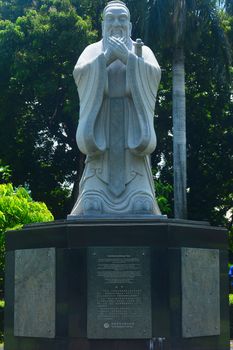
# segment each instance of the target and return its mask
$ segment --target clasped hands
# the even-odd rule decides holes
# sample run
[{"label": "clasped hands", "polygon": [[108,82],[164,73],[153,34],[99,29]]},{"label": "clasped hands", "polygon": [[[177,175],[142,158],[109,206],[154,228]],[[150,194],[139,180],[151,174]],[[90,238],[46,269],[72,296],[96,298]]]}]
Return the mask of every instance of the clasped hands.
[{"label": "clasped hands", "polygon": [[114,61],[118,59],[119,59],[125,64],[127,64],[128,57],[129,53],[129,51],[125,43],[125,41],[123,38],[109,37],[108,42],[108,46],[105,52],[104,53],[107,63],[107,65],[109,65]]}]

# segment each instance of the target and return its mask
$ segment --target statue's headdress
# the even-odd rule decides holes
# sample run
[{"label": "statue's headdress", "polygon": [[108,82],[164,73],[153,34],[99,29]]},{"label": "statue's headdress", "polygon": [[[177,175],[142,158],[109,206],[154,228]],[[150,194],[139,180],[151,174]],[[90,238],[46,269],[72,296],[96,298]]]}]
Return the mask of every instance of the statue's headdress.
[{"label": "statue's headdress", "polygon": [[119,0],[114,0],[109,2],[108,2],[105,8],[104,7],[103,15],[105,15],[105,11],[106,12],[108,8],[115,6],[117,7],[121,7],[125,8],[128,13],[130,19],[130,14],[129,10],[124,2]]}]

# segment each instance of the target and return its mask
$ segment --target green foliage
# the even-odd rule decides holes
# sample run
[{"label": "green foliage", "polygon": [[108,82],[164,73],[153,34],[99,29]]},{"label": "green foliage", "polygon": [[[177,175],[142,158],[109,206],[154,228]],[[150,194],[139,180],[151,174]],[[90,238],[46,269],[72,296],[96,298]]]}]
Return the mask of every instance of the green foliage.
[{"label": "green foliage", "polygon": [[158,179],[156,180],[155,181],[155,190],[157,202],[162,213],[167,215],[171,214],[172,211],[170,198],[172,193],[173,189],[171,185],[167,183],[165,184],[161,182],[162,181]]},{"label": "green foliage", "polygon": [[49,221],[53,221],[53,216],[47,208],[47,206],[43,203],[33,201],[30,195],[27,190],[23,187],[13,188],[12,184],[8,183],[9,184],[0,184],[0,232],[2,233],[8,230],[12,230],[17,229],[21,227],[25,224],[38,222]]},{"label": "green foliage", "polygon": [[9,184],[0,184],[0,272],[2,273],[4,266],[4,255],[5,237],[4,232],[8,230],[16,230],[21,229],[23,225],[31,223],[53,221],[53,216],[44,203],[37,202],[33,201],[27,189],[23,187],[13,188],[12,184],[8,183]]},{"label": "green foliage", "polygon": [[[78,97],[72,74],[73,69],[78,57],[86,46],[96,39],[96,34],[92,29],[90,19],[84,20],[78,15],[70,0],[63,0],[23,1],[5,2],[4,18],[0,22],[0,79],[0,137],[1,141],[0,158],[12,168],[12,182],[17,185],[28,183],[35,199],[46,202],[58,218],[64,217],[70,206],[67,194],[67,188],[80,176],[79,159],[75,138],[78,116]],[[61,201],[57,201],[54,193],[58,187],[63,191],[64,206],[61,208]],[[13,14],[7,11],[12,8]]]},{"label": "green foliage", "polygon": [[10,179],[12,172],[9,166],[4,164],[1,160],[0,158],[0,183],[3,182],[8,182]]}]

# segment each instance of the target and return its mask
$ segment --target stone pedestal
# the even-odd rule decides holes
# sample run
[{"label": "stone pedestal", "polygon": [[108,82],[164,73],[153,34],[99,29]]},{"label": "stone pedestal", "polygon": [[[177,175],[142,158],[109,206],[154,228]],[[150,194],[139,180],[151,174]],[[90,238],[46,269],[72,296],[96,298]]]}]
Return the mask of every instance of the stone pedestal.
[{"label": "stone pedestal", "polygon": [[229,319],[227,266],[228,256],[226,231],[220,228],[212,227],[206,223],[163,219],[113,219],[107,218],[58,222],[26,226],[22,231],[7,233],[6,276],[5,350],[154,350],[158,349],[185,350],[229,350]]}]

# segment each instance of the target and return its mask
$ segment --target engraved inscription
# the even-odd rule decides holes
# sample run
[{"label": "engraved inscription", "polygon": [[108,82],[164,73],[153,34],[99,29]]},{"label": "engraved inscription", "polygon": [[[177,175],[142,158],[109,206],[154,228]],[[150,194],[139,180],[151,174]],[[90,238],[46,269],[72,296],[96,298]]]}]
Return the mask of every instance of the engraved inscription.
[{"label": "engraved inscription", "polygon": [[124,248],[117,247],[113,248],[89,248],[89,255],[88,302],[88,338],[147,338],[151,337],[151,310],[149,252],[149,248]]}]

